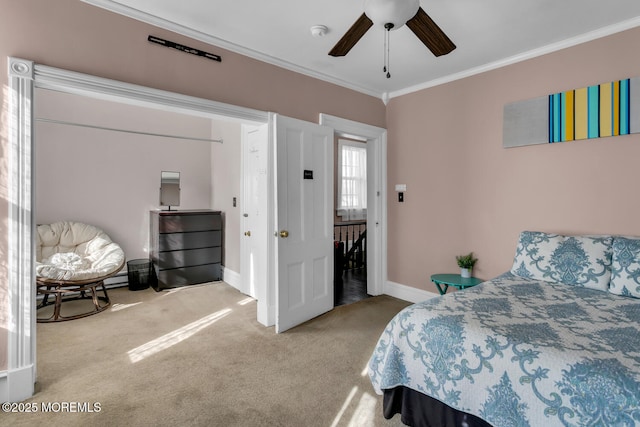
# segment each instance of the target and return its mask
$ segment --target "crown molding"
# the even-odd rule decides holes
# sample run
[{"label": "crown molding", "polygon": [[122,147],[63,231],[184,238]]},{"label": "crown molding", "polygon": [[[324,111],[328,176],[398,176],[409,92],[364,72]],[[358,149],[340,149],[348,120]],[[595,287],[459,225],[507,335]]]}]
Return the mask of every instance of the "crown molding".
[{"label": "crown molding", "polygon": [[331,76],[267,55],[220,38],[214,37],[122,4],[114,0],[80,0],[85,3],[108,10],[112,12],[192,38],[254,59],[349,89],[381,99],[386,104],[390,99],[472,76],[530,59],[617,33],[640,26],[640,16],[567,39],[509,57],[435,79],[399,90],[388,92],[381,91]]},{"label": "crown molding", "polygon": [[640,26],[640,17],[636,17],[629,20],[595,30],[581,35],[525,52],[510,57],[446,76],[400,90],[389,93],[388,97],[393,98],[440,85],[510,65],[557,51],[601,38]]},{"label": "crown molding", "polygon": [[209,35],[164,19],[128,6],[123,5],[113,0],[80,0],[83,2],[142,22],[215,46],[273,65],[349,89],[378,98],[382,98],[382,92],[360,85],[306,68],[245,47],[226,40]]}]

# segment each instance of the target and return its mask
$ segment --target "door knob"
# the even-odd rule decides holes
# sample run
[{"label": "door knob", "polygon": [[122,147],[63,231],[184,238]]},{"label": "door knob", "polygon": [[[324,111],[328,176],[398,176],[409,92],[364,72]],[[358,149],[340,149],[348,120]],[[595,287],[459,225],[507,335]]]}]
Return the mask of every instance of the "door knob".
[{"label": "door knob", "polygon": [[244,231],[244,235],[248,237],[249,237],[251,236],[251,232],[250,231],[246,231],[245,233]]},{"label": "door knob", "polygon": [[280,234],[279,232],[281,238],[287,238],[289,234],[287,230],[282,230],[281,232],[280,230]]}]

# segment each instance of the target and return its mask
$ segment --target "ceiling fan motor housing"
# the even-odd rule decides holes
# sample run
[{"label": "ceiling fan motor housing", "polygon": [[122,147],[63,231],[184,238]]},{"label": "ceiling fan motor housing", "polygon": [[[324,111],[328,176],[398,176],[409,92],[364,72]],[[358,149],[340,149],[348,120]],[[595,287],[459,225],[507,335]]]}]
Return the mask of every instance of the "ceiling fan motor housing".
[{"label": "ceiling fan motor housing", "polygon": [[[364,5],[364,12],[374,24],[382,26],[388,29],[394,30],[402,27],[405,23],[416,15],[420,6],[419,0],[365,0]],[[394,25],[390,28],[385,24],[392,24]]]}]

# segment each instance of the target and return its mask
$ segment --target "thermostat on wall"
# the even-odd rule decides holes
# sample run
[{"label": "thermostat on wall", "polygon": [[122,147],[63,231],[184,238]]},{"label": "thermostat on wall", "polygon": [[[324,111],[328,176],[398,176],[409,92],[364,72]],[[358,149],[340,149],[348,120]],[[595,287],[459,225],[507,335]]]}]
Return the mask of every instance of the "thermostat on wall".
[{"label": "thermostat on wall", "polygon": [[396,184],[395,187],[395,191],[398,192],[405,192],[407,188],[406,184]]}]

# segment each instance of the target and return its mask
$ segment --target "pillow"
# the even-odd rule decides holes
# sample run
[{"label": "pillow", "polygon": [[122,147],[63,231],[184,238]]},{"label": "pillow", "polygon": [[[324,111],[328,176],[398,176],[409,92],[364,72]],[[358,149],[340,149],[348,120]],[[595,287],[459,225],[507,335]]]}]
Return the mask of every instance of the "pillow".
[{"label": "pillow", "polygon": [[636,238],[616,237],[613,242],[612,269],[612,276],[609,291],[614,294],[640,298],[640,238]]},{"label": "pillow", "polygon": [[57,253],[48,258],[43,260],[43,264],[49,264],[58,268],[68,270],[82,270],[91,268],[91,263],[83,258],[79,255],[75,253],[70,252],[66,253]]},{"label": "pillow", "polygon": [[516,276],[601,290],[608,291],[611,275],[612,245],[613,238],[609,236],[565,236],[540,232],[523,231],[520,236],[511,272]]}]

